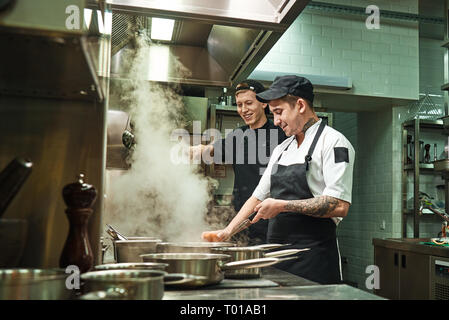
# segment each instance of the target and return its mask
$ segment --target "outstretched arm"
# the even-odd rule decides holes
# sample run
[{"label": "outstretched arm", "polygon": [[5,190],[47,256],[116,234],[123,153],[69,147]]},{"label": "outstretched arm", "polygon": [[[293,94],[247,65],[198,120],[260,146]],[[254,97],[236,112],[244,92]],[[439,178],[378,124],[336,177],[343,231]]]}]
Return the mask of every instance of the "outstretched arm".
[{"label": "outstretched arm", "polygon": [[350,204],[347,202],[330,196],[324,195],[308,199],[300,200],[284,200],[268,198],[256,206],[256,210],[258,213],[252,221],[254,223],[261,219],[270,219],[282,212],[295,212],[299,214],[302,214],[319,218],[342,217],[346,217]]}]

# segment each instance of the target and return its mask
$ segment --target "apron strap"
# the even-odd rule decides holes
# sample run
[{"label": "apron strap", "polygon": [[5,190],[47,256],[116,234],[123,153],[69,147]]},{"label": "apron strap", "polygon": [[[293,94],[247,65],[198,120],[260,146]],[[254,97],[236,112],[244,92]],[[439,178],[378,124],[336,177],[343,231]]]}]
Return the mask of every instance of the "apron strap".
[{"label": "apron strap", "polygon": [[312,159],[312,155],[313,153],[318,140],[321,135],[322,131],[323,131],[326,124],[322,119],[321,122],[317,132],[315,135],[314,139],[309,149],[308,153],[305,157],[306,167],[306,171],[308,171],[309,165],[309,163]]},{"label": "apron strap", "polygon": [[[314,151],[315,147],[320,136],[326,125],[324,121],[322,119],[321,122],[317,132],[305,158],[306,166],[306,171],[308,170],[309,164],[309,163],[312,159],[312,155]],[[284,151],[288,149],[292,142],[296,140],[295,139],[294,137],[291,142],[282,150],[275,164],[277,164],[281,158],[283,154]]]}]

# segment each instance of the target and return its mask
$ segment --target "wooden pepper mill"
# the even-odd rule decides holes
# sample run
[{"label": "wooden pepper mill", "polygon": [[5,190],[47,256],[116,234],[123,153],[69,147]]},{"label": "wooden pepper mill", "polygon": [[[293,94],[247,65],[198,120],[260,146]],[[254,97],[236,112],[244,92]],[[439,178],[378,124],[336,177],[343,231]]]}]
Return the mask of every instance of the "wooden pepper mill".
[{"label": "wooden pepper mill", "polygon": [[92,251],[88,237],[88,220],[93,211],[91,208],[95,201],[97,196],[96,188],[83,182],[84,174],[79,174],[77,182],[65,186],[63,190],[63,197],[67,206],[66,213],[70,224],[69,233],[64,248],[60,257],[60,267],[65,268],[70,265],[76,265],[82,273],[92,269],[94,260]]}]

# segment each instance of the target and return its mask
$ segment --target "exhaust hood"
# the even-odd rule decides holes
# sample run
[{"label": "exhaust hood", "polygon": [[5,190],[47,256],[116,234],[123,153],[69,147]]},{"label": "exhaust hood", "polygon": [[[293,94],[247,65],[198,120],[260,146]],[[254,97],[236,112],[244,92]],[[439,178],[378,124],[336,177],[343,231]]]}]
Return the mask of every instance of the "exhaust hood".
[{"label": "exhaust hood", "polygon": [[[258,64],[308,4],[309,0],[224,0],[220,1],[200,0],[172,0],[168,1],[152,0],[110,0],[113,16],[111,74],[111,79],[127,79],[126,50],[133,48],[133,38],[139,33],[150,34],[152,18],[175,19],[172,39],[168,41],[152,41],[148,48],[148,68],[142,68],[142,78],[149,81],[172,82],[194,85],[229,87],[248,77]],[[179,76],[174,67],[175,61],[179,61],[188,70],[189,76]]]}]

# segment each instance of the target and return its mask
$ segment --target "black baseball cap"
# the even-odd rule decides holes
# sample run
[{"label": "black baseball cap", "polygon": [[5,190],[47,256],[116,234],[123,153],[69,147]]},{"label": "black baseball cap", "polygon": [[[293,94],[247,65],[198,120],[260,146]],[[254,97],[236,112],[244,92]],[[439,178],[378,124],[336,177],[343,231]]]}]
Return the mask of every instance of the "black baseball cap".
[{"label": "black baseball cap", "polygon": [[272,100],[278,99],[283,97],[289,94],[295,96],[306,99],[313,103],[314,96],[313,91],[313,86],[311,82],[306,78],[294,75],[277,76],[270,87],[265,91],[256,94],[256,98],[261,102],[266,103]]},{"label": "black baseball cap", "polygon": [[255,80],[250,79],[246,79],[238,84],[236,87],[236,94],[240,91],[245,90],[249,90],[253,91],[257,94],[264,91],[265,89],[265,87],[259,82]]}]

